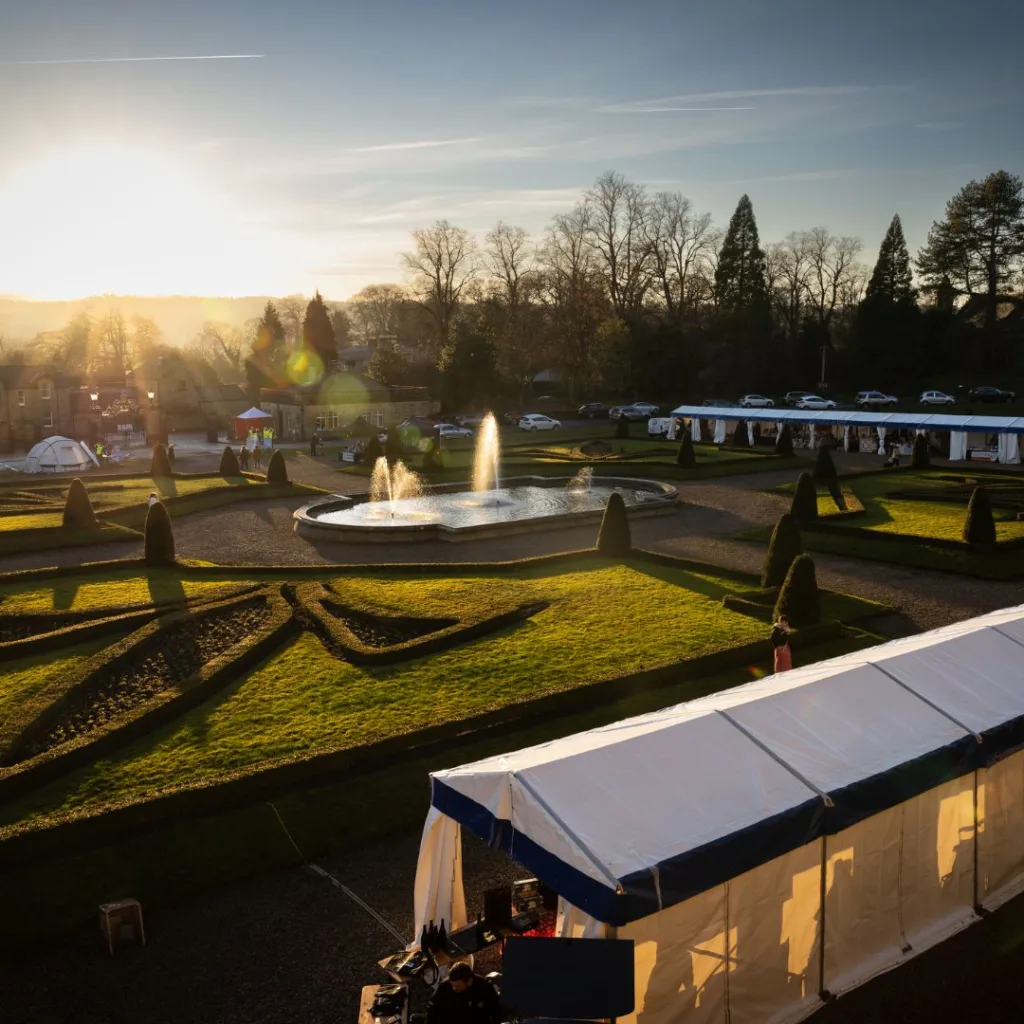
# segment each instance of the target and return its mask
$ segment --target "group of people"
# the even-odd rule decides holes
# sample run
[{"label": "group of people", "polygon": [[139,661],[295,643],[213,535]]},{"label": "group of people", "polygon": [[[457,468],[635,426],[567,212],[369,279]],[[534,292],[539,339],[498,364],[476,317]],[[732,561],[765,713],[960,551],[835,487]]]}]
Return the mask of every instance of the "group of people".
[{"label": "group of people", "polygon": [[241,470],[246,471],[250,469],[257,470],[262,469],[262,451],[272,449],[275,435],[273,428],[267,427],[250,429],[247,437],[239,452],[239,462]]}]

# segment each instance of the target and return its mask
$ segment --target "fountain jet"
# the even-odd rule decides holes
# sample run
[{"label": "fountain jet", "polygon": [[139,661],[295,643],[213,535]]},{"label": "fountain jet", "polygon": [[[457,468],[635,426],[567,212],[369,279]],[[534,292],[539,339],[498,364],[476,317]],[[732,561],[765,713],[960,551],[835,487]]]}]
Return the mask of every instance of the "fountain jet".
[{"label": "fountain jet", "polygon": [[476,493],[499,489],[500,436],[496,419],[492,413],[488,413],[483,420],[479,429],[474,458],[473,477],[473,488]]},{"label": "fountain jet", "polygon": [[391,518],[394,518],[396,502],[402,499],[419,497],[422,493],[422,484],[419,475],[408,469],[402,461],[398,461],[391,468],[385,455],[376,460],[372,473],[370,489],[370,502],[388,502]]}]

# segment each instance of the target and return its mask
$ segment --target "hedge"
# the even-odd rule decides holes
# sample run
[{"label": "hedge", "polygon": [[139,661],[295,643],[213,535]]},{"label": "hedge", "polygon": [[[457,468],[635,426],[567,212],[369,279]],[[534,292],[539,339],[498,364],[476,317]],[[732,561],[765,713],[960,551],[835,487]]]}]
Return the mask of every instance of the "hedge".
[{"label": "hedge", "polygon": [[818,519],[817,496],[817,490],[810,473],[802,472],[798,478],[790,511],[796,520],[802,523]]},{"label": "hedge", "polygon": [[785,513],[780,518],[773,530],[760,583],[763,588],[778,587],[782,585],[794,559],[804,552],[796,518],[790,513]]},{"label": "hedge", "polygon": [[777,437],[774,448],[776,454],[785,457],[792,457],[794,454],[792,435],[788,422],[784,422],[782,428]]},{"label": "hedge", "polygon": [[993,547],[996,543],[996,529],[987,492],[984,487],[979,486],[974,489],[969,502],[963,529],[963,540],[966,544]]},{"label": "hedge", "polygon": [[798,628],[819,624],[821,615],[820,596],[817,584],[814,563],[810,555],[801,554],[793,562],[780,590],[774,613],[776,619],[784,615],[793,626]]},{"label": "hedge", "polygon": [[619,492],[613,492],[607,500],[598,535],[597,544],[597,551],[606,557],[621,558],[628,557],[632,549],[631,533],[624,500]]},{"label": "hedge", "polygon": [[66,529],[91,529],[96,527],[96,516],[89,496],[85,486],[81,479],[76,477],[71,482],[65,502],[62,526]]},{"label": "hedge", "polygon": [[145,536],[144,563],[149,567],[166,567],[173,566],[175,562],[175,549],[173,531],[169,514],[162,502],[158,501],[149,506],[145,524]]}]

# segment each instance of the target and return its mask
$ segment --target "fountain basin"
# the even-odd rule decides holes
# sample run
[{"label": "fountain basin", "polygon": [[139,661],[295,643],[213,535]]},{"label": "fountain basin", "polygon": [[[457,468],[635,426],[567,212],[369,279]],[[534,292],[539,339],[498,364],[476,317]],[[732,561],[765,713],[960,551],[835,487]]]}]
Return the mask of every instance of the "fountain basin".
[{"label": "fountain basin", "polygon": [[570,478],[528,477],[507,479],[499,490],[473,491],[468,484],[439,485],[417,498],[369,502],[369,495],[333,496],[310,503],[294,512],[295,531],[312,539],[349,542],[467,541],[562,528],[600,520],[608,497],[614,490],[622,494],[630,517],[664,514],[674,510],[678,496],[676,488],[653,480],[600,477],[587,489],[569,489]]}]

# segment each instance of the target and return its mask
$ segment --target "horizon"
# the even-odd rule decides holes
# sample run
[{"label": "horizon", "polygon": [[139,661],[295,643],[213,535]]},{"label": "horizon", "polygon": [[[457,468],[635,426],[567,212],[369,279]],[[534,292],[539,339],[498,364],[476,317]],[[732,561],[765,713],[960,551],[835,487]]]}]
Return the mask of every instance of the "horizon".
[{"label": "horizon", "polygon": [[[117,0],[102,0],[87,11],[68,0],[57,0],[62,30],[55,36],[50,16],[30,7],[14,12],[0,44],[0,85],[10,100],[0,117],[7,143],[0,157],[0,215],[9,243],[0,257],[0,291],[28,301],[82,301],[106,294],[238,298],[320,292],[342,303],[367,284],[407,281],[399,260],[415,229],[445,218],[479,237],[499,220],[524,227],[535,239],[608,168],[655,191],[680,191],[723,228],[743,192],[751,196],[763,246],[818,225],[863,241],[862,261],[871,264],[891,216],[900,213],[913,255],[961,185],[997,169],[1024,170],[1024,137],[1006,127],[1024,122],[1021,70],[993,61],[989,40],[963,31],[962,11],[951,3],[903,5],[897,12],[874,0],[853,11],[819,10],[808,20],[806,0],[786,0],[768,12],[750,0],[736,0],[709,11],[653,0],[627,11],[603,0],[480,13],[462,0],[444,0],[427,12],[406,0],[390,0],[367,10],[300,0],[283,28],[270,4],[258,0],[240,24],[235,3],[185,0],[172,10],[126,8]],[[976,12],[979,23],[1024,28],[1024,10],[1008,0],[985,0]]]}]

